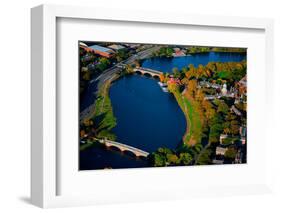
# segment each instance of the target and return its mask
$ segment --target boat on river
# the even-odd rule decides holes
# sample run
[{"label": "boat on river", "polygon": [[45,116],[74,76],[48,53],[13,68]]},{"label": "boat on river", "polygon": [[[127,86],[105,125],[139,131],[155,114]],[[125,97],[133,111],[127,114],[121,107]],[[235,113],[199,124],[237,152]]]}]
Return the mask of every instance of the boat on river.
[{"label": "boat on river", "polygon": [[168,92],[167,85],[166,83],[158,82],[158,83],[160,86],[163,92]]}]

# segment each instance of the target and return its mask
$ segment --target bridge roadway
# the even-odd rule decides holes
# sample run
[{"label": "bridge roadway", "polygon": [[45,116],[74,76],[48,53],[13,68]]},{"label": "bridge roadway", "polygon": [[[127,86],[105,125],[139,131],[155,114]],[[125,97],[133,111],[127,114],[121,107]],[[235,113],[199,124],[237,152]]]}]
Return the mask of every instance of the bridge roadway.
[{"label": "bridge roadway", "polygon": [[146,157],[150,154],[149,153],[143,150],[127,145],[119,142],[113,141],[107,139],[104,139],[100,140],[100,142],[101,143],[108,147],[116,147],[122,151],[122,152],[125,151],[129,151],[133,153],[138,157]]}]

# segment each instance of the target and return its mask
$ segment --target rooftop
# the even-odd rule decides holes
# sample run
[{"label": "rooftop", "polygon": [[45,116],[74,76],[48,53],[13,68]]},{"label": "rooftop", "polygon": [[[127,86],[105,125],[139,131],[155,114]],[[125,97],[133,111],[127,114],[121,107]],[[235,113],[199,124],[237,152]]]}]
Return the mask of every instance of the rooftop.
[{"label": "rooftop", "polygon": [[96,50],[102,52],[111,52],[112,54],[113,50],[110,49],[102,46],[97,45],[93,45],[88,48],[90,48],[94,50]]},{"label": "rooftop", "polygon": [[121,45],[115,44],[111,45],[107,47],[115,50],[117,50],[124,49],[125,47]]}]

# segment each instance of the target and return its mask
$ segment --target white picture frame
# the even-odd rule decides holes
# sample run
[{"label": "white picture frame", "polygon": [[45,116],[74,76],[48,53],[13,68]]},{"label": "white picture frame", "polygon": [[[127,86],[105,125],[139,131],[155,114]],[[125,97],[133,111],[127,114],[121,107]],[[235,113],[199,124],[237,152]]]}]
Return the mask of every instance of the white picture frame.
[{"label": "white picture frame", "polygon": [[[98,197],[94,196],[72,195],[58,195],[58,175],[60,167],[57,164],[58,155],[57,148],[57,131],[56,127],[57,119],[57,89],[58,85],[56,74],[57,67],[56,52],[57,44],[56,40],[57,32],[57,18],[74,19],[101,20],[115,20],[123,22],[149,23],[173,26],[173,25],[194,26],[233,29],[254,29],[264,31],[265,37],[265,49],[264,56],[265,64],[264,73],[266,76],[266,101],[267,107],[271,108],[273,103],[272,96],[270,92],[273,88],[271,79],[273,75],[273,21],[269,19],[246,18],[236,17],[224,17],[197,15],[179,14],[166,14],[157,12],[139,11],[124,11],[108,9],[106,14],[99,8],[90,8],[66,6],[42,5],[31,9],[31,30],[32,82],[31,95],[32,99],[31,108],[32,115],[31,122],[32,137],[31,156],[31,199],[32,203],[43,208],[82,205],[88,205],[100,203],[108,203],[149,200],[170,199],[174,199],[170,196],[163,197],[163,191],[156,187],[146,199],[142,192],[135,196],[120,195],[115,193],[111,195]],[[272,187],[272,177],[269,140],[266,140],[265,146],[267,150],[265,167],[261,171],[267,176],[260,183],[231,184],[227,185],[223,184],[220,186],[201,187],[195,183],[192,188],[186,188],[183,191],[176,187],[166,189],[173,194],[177,194],[176,198],[221,195],[237,195],[270,192]],[[267,120],[268,124],[272,118],[272,111],[268,109]],[[270,138],[270,129],[267,124],[265,134]],[[123,171],[123,175],[129,174],[133,171]],[[160,169],[162,174],[165,175],[165,171]],[[148,169],[151,171],[157,170],[155,169]]]}]

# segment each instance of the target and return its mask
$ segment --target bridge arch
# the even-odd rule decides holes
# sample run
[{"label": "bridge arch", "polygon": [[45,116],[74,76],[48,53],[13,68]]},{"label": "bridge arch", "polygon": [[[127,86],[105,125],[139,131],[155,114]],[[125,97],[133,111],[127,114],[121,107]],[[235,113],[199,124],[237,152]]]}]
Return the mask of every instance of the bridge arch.
[{"label": "bridge arch", "polygon": [[158,75],[154,75],[153,78],[159,80],[160,80],[160,76]]},{"label": "bridge arch", "polygon": [[113,151],[116,151],[123,152],[123,148],[122,150],[119,146],[116,146],[112,144],[105,144],[105,146],[108,150],[109,149]]},{"label": "bridge arch", "polygon": [[140,149],[124,144],[115,141],[111,141],[106,139],[102,139],[98,141],[108,147],[108,148],[113,147],[114,149],[116,148],[121,151],[124,152],[129,152],[133,153],[136,157],[138,157],[142,156],[146,158],[149,154],[149,153]]},{"label": "bridge arch", "polygon": [[134,72],[139,75],[143,75],[144,74],[140,71],[138,70]]},{"label": "bridge arch", "polygon": [[134,152],[130,150],[127,150],[127,149],[121,152],[125,153],[124,154],[135,157],[138,157],[138,155]]},{"label": "bridge arch", "polygon": [[152,73],[148,72],[143,72],[143,75],[149,77],[154,77],[154,75]]}]

